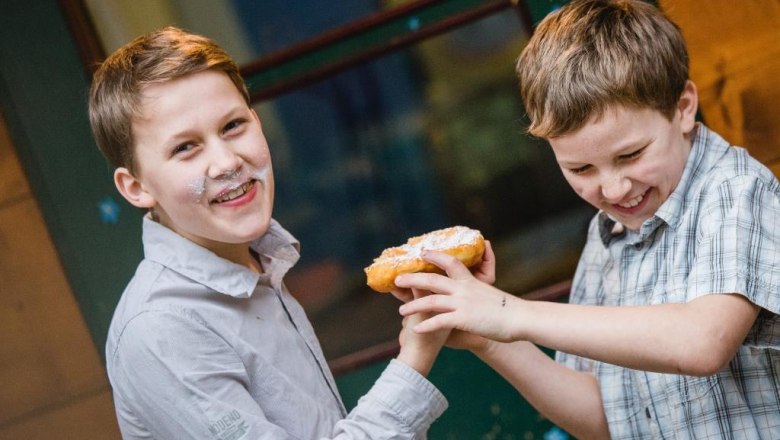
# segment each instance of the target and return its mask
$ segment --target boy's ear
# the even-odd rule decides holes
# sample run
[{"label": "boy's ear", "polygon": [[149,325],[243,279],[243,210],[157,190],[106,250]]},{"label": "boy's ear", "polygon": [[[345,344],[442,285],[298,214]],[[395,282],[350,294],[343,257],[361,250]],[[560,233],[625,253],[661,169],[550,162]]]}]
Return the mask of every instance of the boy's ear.
[{"label": "boy's ear", "polygon": [[698,110],[698,95],[696,85],[690,80],[688,80],[678,102],[678,110],[681,116],[681,128],[683,132],[687,134],[691,132],[695,126],[697,110]]},{"label": "boy's ear", "polygon": [[154,197],[145,190],[141,182],[124,167],[120,167],[115,170],[114,175],[114,181],[117,188],[124,198],[133,205],[140,208],[152,208],[156,203]]}]

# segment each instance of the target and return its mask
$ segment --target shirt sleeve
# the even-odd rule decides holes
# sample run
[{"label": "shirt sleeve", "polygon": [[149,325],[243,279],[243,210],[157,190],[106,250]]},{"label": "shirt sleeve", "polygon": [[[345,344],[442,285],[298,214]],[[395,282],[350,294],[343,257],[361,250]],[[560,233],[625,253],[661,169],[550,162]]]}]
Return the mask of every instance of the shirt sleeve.
[{"label": "shirt sleeve", "polygon": [[447,401],[434,385],[412,368],[394,358],[367,394],[360,398],[357,405],[347,417],[336,425],[333,438],[339,440],[358,439],[425,439],[429,427],[447,408]]},{"label": "shirt sleeve", "polygon": [[689,275],[687,296],[689,301],[701,295],[716,293],[738,293],[744,295],[752,302],[776,314],[780,313],[780,220],[780,195],[770,189],[765,182],[756,177],[742,175],[723,181],[706,199],[701,209],[702,215],[697,234],[695,260]]}]

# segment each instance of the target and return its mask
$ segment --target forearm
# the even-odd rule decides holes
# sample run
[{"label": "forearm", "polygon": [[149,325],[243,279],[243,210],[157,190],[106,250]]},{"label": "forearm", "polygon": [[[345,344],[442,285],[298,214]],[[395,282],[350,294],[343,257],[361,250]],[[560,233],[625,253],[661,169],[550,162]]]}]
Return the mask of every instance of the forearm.
[{"label": "forearm", "polygon": [[593,376],[572,370],[557,363],[532,343],[522,341],[513,343],[489,343],[485,349],[474,352],[482,361],[489,365],[516,388],[525,399],[543,415],[568,432],[580,439],[594,439],[609,438],[607,424],[597,383]]},{"label": "forearm", "polygon": [[756,317],[759,309],[737,295],[710,296],[712,298],[701,298],[687,304],[670,304],[632,307],[607,307],[585,306],[545,302],[517,301],[512,305],[516,310],[512,325],[517,339],[525,339],[553,349],[630,368],[669,373],[696,375],[708,375],[716,371],[733,356]]},{"label": "forearm", "polygon": [[398,355],[397,360],[405,364],[415,370],[420,374],[427,377],[444,343],[450,334],[450,330],[442,330],[425,334],[420,334],[410,329],[413,325],[420,322],[425,316],[421,314],[417,314],[403,319],[403,327],[399,336],[399,340],[401,347]]},{"label": "forearm", "polygon": [[427,377],[431,369],[440,350],[440,347],[427,348],[409,347],[402,346],[402,347],[396,359],[410,367],[426,378]]}]

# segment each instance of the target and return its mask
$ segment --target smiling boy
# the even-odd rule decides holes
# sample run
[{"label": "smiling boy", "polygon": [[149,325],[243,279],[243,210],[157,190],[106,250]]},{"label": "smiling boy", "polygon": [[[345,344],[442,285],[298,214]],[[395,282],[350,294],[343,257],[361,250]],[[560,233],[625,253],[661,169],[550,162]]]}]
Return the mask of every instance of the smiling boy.
[{"label": "smiling boy", "polygon": [[125,167],[117,167],[114,176],[116,185],[121,194],[135,206],[152,210],[156,221],[182,236],[228,260],[249,267],[255,267],[257,263],[246,250],[245,244],[263,234],[269,227],[273,203],[274,189],[270,153],[257,114],[247,105],[240,92],[223,71],[206,70],[194,74],[144,86],[140,113],[133,119],[134,159],[138,167],[135,174]]},{"label": "smiling boy", "polygon": [[[547,139],[563,174],[578,195],[600,210],[590,224],[587,240],[573,280],[569,304],[525,301],[480,281],[453,258],[435,252],[425,257],[447,271],[447,275],[411,274],[396,278],[398,287],[429,289],[435,294],[404,304],[401,313],[439,313],[414,327],[419,332],[457,328],[449,344],[470,349],[513,384],[541,413],[578,438],[649,439],[772,439],[780,438],[780,185],[768,168],[696,121],[697,91],[688,77],[687,52],[678,28],[649,3],[632,0],[574,0],[542,20],[517,63],[521,92],[530,121],[529,133]],[[544,354],[535,343],[557,350],[557,363]]]},{"label": "smiling boy", "polygon": [[317,339],[301,305],[290,295],[282,279],[299,258],[299,243],[272,218],[274,184],[270,153],[258,114],[249,106],[248,94],[235,63],[213,41],[175,28],[166,28],[137,38],[108,57],[95,74],[90,96],[90,121],[99,147],[115,168],[114,178],[117,189],[132,205],[149,210],[143,221],[144,258],[119,301],[110,326],[106,349],[106,362],[120,428],[124,439],[409,439],[425,438],[430,425],[448,405],[438,390],[425,378],[446,336],[446,332],[429,337],[402,330],[401,351],[351,413],[347,414]]},{"label": "smiling boy", "polygon": [[628,229],[638,231],[645,220],[653,216],[674,191],[682,176],[690,151],[696,105],[696,92],[693,83],[687,82],[680,98],[680,115],[670,121],[657,111],[619,106],[608,108],[599,118],[595,118],[576,132],[548,139],[566,180],[578,195]]}]

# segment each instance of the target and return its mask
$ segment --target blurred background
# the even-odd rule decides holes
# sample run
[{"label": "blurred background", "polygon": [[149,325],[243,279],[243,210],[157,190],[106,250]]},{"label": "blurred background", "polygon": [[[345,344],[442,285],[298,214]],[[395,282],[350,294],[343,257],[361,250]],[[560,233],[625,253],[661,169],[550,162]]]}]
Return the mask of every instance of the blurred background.
[{"label": "blurred background", "polygon": [[[564,181],[547,145],[525,135],[525,116],[517,90],[513,64],[538,21],[561,3],[547,0],[421,0],[267,1],[233,0],[2,0],[0,7],[0,358],[0,439],[119,439],[103,363],[105,338],[113,309],[141,257],[140,212],[123,200],[112,185],[111,170],[95,147],[87,122],[86,97],[93,68],[105,55],[140,34],[170,24],[213,38],[240,63],[271,148],[276,180],[275,218],[302,242],[302,258],[286,282],[308,313],[349,408],[368,388],[395,351],[400,322],[395,298],[368,290],[363,270],[383,248],[403,243],[407,237],[457,223],[481,230],[497,254],[497,286],[527,298],[564,301],[593,209],[580,201]],[[780,147],[775,76],[778,71],[778,2],[755,2],[759,7],[711,4],[711,11],[694,11],[692,1],[672,0],[659,2],[682,27],[691,47],[693,79],[701,78],[702,118],[730,140],[749,147],[777,172]],[[430,439],[507,439],[562,438],[566,436],[532,410],[507,383],[467,353],[445,350],[430,377],[450,398],[451,408],[432,428]],[[728,43],[714,48],[706,37],[714,20],[733,20],[718,27]]]}]

